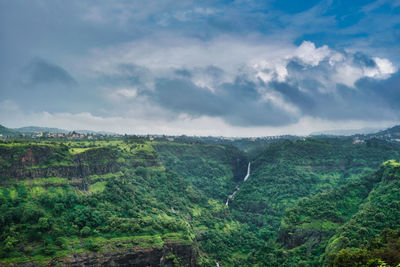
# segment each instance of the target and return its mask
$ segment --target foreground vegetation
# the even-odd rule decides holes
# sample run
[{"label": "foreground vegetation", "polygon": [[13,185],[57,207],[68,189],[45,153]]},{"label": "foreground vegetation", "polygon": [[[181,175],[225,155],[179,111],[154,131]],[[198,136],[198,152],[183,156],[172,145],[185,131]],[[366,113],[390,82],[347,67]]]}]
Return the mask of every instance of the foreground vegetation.
[{"label": "foreground vegetation", "polygon": [[[62,260],[70,255],[86,255],[121,254],[125,249],[134,248],[153,253],[160,247],[165,252],[165,261],[177,266],[193,265],[192,255],[200,266],[246,266],[395,266],[400,263],[400,163],[396,161],[400,156],[399,146],[393,143],[372,139],[360,144],[353,144],[349,138],[312,138],[294,141],[278,141],[242,151],[231,144],[188,142],[149,141],[144,138],[132,137],[106,141],[54,141],[42,140],[34,143],[30,140],[8,141],[0,144],[0,264],[31,262],[50,265],[63,264]],[[240,189],[229,206],[225,205],[226,198],[239,185]],[[252,161],[252,171],[249,179],[243,183],[248,161]],[[178,244],[186,249],[174,249]]]}]

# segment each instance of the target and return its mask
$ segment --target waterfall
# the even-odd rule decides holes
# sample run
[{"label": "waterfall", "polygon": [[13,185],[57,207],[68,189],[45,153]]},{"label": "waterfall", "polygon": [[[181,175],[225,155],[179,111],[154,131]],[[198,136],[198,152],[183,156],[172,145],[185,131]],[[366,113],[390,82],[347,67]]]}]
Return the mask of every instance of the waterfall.
[{"label": "waterfall", "polygon": [[244,181],[245,181],[249,178],[250,172],[250,168],[251,164],[249,161],[248,166],[247,173],[245,177],[244,176]]},{"label": "waterfall", "polygon": [[[240,190],[240,188],[238,184],[235,188],[235,190],[232,194],[228,196],[225,204],[227,206],[229,206],[229,200],[234,198],[235,194]],[[243,180],[244,183],[249,177],[250,175],[250,169],[251,163],[249,162],[248,164],[247,173]]]}]

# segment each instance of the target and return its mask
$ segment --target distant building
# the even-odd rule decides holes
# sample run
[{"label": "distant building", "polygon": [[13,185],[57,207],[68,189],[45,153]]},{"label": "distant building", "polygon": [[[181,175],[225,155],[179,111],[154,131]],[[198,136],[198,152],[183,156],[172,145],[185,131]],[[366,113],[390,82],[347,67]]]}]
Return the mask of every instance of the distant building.
[{"label": "distant building", "polygon": [[365,142],[365,141],[358,138],[355,138],[352,143],[355,144],[361,144]]}]

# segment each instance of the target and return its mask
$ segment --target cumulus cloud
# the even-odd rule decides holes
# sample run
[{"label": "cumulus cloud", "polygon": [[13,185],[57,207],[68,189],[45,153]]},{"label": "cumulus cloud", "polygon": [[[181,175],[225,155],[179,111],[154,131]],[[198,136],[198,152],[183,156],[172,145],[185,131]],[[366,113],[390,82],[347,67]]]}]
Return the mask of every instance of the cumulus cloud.
[{"label": "cumulus cloud", "polygon": [[[194,119],[205,116],[223,119],[228,124],[241,127],[258,126],[281,126],[295,123],[305,116],[315,116],[325,119],[342,120],[347,119],[397,119],[396,111],[384,106],[387,100],[384,96],[375,101],[376,108],[371,108],[370,104],[374,97],[356,83],[364,78],[379,81],[387,79],[396,72],[396,68],[390,60],[372,56],[359,52],[339,51],[325,46],[317,47],[313,42],[305,41],[297,47],[288,45],[261,44],[252,39],[230,42],[222,38],[210,43],[192,39],[184,39],[186,46],[181,46],[177,40],[171,42],[162,50],[144,41],[126,44],[117,49],[113,48],[105,51],[95,51],[95,55],[100,52],[105,56],[95,67],[95,72],[113,83],[120,83],[112,92],[115,100],[136,106],[138,100],[129,100],[138,97],[143,101],[161,107],[164,116],[179,118],[182,113]],[[126,87],[136,89],[121,89],[121,83]]]},{"label": "cumulus cloud", "polygon": [[305,40],[298,48],[294,50],[294,53],[281,60],[276,62],[260,61],[260,63],[254,64],[253,67],[258,70],[257,77],[261,78],[264,82],[276,81],[283,82],[294,77],[288,73],[288,65],[293,61],[298,63],[303,67],[297,68],[303,72],[295,77],[296,80],[309,78],[311,73],[313,78],[325,87],[322,91],[331,91],[335,88],[336,84],[343,84],[349,87],[354,87],[355,82],[365,77],[369,77],[375,79],[385,79],[397,71],[396,67],[387,59],[376,57],[370,57],[362,53],[341,52],[333,50],[325,45],[317,49],[314,43]]},{"label": "cumulus cloud", "polygon": [[317,48],[316,48],[314,43],[307,41],[305,41],[296,49],[295,54],[303,63],[308,64],[314,67],[318,65],[323,60],[328,57],[331,53],[330,49],[325,45],[321,47]]}]

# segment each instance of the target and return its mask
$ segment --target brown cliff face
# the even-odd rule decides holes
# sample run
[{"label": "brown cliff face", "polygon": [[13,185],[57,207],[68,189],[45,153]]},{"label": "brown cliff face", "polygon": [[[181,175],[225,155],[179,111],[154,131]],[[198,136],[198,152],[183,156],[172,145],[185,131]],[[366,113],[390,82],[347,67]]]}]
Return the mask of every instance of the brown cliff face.
[{"label": "brown cliff face", "polygon": [[50,266],[81,267],[79,266],[117,266],[128,267],[132,266],[139,267],[173,267],[175,266],[194,267],[198,266],[197,261],[197,253],[193,246],[188,244],[183,244],[175,242],[168,242],[162,247],[134,247],[121,249],[117,251],[111,250],[93,253],[80,253],[72,254],[68,256],[60,258],[55,258],[46,264],[37,264],[33,262],[17,263],[10,264],[9,266],[22,266],[27,267]]},{"label": "brown cliff face", "polygon": [[[139,165],[145,163],[152,167],[159,164],[156,155],[139,154],[124,155],[127,160],[124,165],[118,162],[118,157],[122,157],[117,151],[107,147],[90,149],[78,154],[71,154],[67,147],[46,145],[27,145],[15,147],[0,147],[0,184],[8,179],[33,179],[37,177],[58,177],[69,178],[69,184],[87,190],[87,176],[94,174],[102,174],[118,172],[122,166],[133,166],[135,161]],[[101,252],[88,252],[71,254],[67,256],[53,259],[44,266],[147,266],[196,266],[197,250],[195,243],[191,244],[175,241],[164,241],[164,247],[139,247],[134,244],[130,247],[103,246]],[[26,262],[24,263],[13,263],[9,266],[43,266],[43,263]],[[146,162],[147,158],[151,163]]]},{"label": "brown cliff face", "polygon": [[289,249],[292,249],[305,243],[308,243],[310,247],[316,244],[317,244],[321,241],[322,235],[323,235],[322,230],[312,229],[281,229],[278,236],[278,242],[282,243],[283,245]]},{"label": "brown cliff face", "polygon": [[84,266],[125,266],[150,267],[163,266],[167,267],[180,266],[197,266],[195,254],[191,246],[177,243],[168,243],[162,247],[132,248],[127,249],[117,252],[113,251],[109,251],[98,253],[86,253],[76,254],[60,259],[54,259],[50,264],[50,266],[69,266],[73,267]]},{"label": "brown cliff face", "polygon": [[[122,249],[118,251],[105,251],[94,253],[84,253],[74,254],[61,258],[56,258],[50,261],[46,266],[66,266],[70,267],[87,266],[121,266],[126,267],[130,266],[141,267],[169,267],[178,266],[193,267],[198,266],[196,261],[197,255],[196,251],[192,245],[171,242],[166,244],[162,247],[143,247],[137,248],[135,247]],[[15,266],[35,267],[39,265],[28,261],[27,263],[15,264]]]},{"label": "brown cliff face", "polygon": [[22,156],[21,160],[21,164],[23,165],[28,164],[33,165],[35,161],[33,156],[32,149],[33,148],[28,148],[26,152],[26,155]]},{"label": "brown cliff face", "polygon": [[0,166],[1,172],[1,177],[21,179],[43,177],[57,177],[76,178],[83,177],[94,174],[105,174],[111,172],[116,172],[120,170],[120,166],[117,162],[116,152],[108,148],[97,148],[91,149],[76,155],[70,154],[67,148],[56,148],[51,146],[41,145],[31,145],[17,149],[13,148],[0,150],[0,163],[7,163],[11,166]]}]

